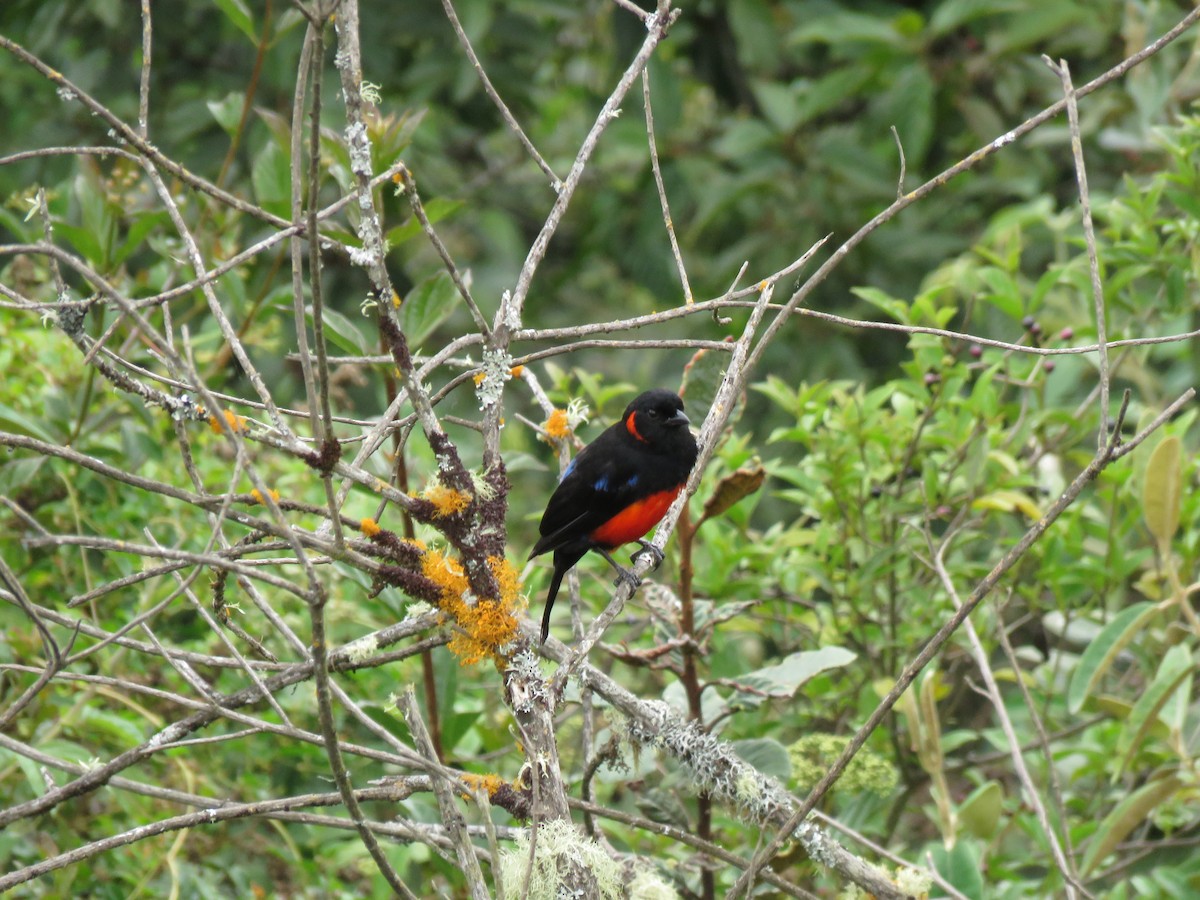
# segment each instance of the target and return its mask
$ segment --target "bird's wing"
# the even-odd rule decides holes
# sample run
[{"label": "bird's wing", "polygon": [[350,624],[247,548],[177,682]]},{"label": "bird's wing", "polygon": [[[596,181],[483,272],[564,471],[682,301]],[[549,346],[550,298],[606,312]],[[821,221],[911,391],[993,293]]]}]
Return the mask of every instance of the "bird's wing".
[{"label": "bird's wing", "polygon": [[626,454],[614,453],[602,435],[575,458],[549,501],[538,528],[542,536],[532,550],[531,557],[553,550],[574,539],[581,539],[616,515],[638,496],[639,476],[633,461]]}]

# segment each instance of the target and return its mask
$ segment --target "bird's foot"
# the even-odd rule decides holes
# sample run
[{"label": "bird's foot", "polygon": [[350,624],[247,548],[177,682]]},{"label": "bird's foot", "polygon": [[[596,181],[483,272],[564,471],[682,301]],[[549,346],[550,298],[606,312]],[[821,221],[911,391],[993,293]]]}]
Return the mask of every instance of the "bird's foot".
[{"label": "bird's foot", "polygon": [[618,574],[613,584],[619,587],[622,583],[630,585],[631,590],[636,591],[643,581],[633,572],[620,566],[614,566]]},{"label": "bird's foot", "polygon": [[650,542],[644,539],[638,539],[637,542],[642,546],[640,550],[631,555],[630,561],[636,565],[638,558],[644,553],[649,553],[653,559],[651,570],[654,571],[660,566],[664,559],[663,551]]},{"label": "bird's foot", "polygon": [[641,585],[642,581],[637,575],[618,564],[608,551],[602,548],[597,548],[597,551],[606,559],[617,574],[614,585],[628,584],[632,590],[635,590]]}]

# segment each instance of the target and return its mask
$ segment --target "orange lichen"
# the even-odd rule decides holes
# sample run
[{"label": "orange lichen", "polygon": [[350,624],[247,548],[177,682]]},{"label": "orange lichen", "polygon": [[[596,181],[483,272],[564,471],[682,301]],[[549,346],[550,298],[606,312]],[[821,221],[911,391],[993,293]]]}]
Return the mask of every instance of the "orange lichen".
[{"label": "orange lichen", "polygon": [[429,486],[420,496],[434,505],[436,517],[444,518],[466,510],[473,498],[469,493],[463,492],[435,483]]},{"label": "orange lichen", "polygon": [[473,380],[476,387],[478,387],[485,381],[487,377],[485,373],[479,372],[481,373],[477,373],[473,376]]},{"label": "orange lichen", "polygon": [[432,549],[424,554],[421,573],[438,587],[440,594],[438,605],[441,612],[459,626],[448,646],[464,666],[489,658],[500,661],[503,657],[499,649],[513,642],[517,634],[518,621],[516,616],[521,600],[519,579],[515,568],[502,557],[489,557],[488,561],[499,590],[499,597],[470,599],[470,585],[460,562]]},{"label": "orange lichen", "polygon": [[380,533],[382,529],[374,519],[370,518],[363,518],[360,522],[360,529],[363,535],[367,537],[372,537]]},{"label": "orange lichen", "polygon": [[394,308],[399,309],[403,302],[403,298],[395,291],[393,291],[392,304]]},{"label": "orange lichen", "polygon": [[[263,494],[256,488],[250,492],[255,503],[260,504],[264,503]],[[276,502],[280,501],[280,494],[277,490],[269,489],[268,492],[272,500]]]},{"label": "orange lichen", "polygon": [[562,440],[568,437],[571,431],[568,414],[565,409],[555,409],[544,423],[542,427],[546,435],[553,440]]},{"label": "orange lichen", "polygon": [[462,782],[472,791],[482,790],[486,792],[489,798],[494,797],[497,791],[505,785],[504,779],[495,774],[482,775],[464,774],[461,778]]},{"label": "orange lichen", "polygon": [[[229,410],[225,410],[222,415],[229,430],[235,433],[241,433],[247,431],[247,420],[245,417],[236,415]],[[224,429],[219,419],[215,416],[209,416],[208,422],[213,431],[218,434],[222,433]]]},{"label": "orange lichen", "polygon": [[510,373],[511,377],[516,378],[521,377],[525,369],[524,365],[518,365],[510,368]]}]

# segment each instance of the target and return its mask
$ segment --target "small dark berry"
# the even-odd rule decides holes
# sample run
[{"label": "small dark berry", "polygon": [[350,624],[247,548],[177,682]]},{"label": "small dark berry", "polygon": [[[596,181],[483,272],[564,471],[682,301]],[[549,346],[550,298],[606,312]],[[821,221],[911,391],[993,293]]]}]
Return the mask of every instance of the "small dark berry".
[{"label": "small dark berry", "polygon": [[1055,364],[1053,360],[1047,360],[1044,364],[1044,370],[1047,374],[1052,373],[1055,369]]},{"label": "small dark berry", "polygon": [[870,491],[871,498],[877,498],[881,497],[883,492],[882,488],[878,485],[873,485]]},{"label": "small dark berry", "polygon": [[1042,328],[1039,323],[1035,322],[1028,326],[1029,333],[1034,336],[1039,336],[1042,332]]},{"label": "small dark berry", "polygon": [[983,353],[983,349],[981,345],[977,344],[972,344],[969,348],[969,353],[971,357],[977,359],[981,357]]},{"label": "small dark berry", "polygon": [[938,373],[932,372],[927,372],[924,377],[924,381],[925,385],[930,386],[938,383],[941,381],[941,377]]},{"label": "small dark berry", "polygon": [[1031,329],[1036,323],[1036,319],[1031,315],[1026,315],[1022,320],[1022,326],[1027,329]]},{"label": "small dark berry", "polygon": [[1065,327],[1060,331],[1059,338],[1064,341],[1072,339],[1074,335],[1074,330],[1070,327]]}]

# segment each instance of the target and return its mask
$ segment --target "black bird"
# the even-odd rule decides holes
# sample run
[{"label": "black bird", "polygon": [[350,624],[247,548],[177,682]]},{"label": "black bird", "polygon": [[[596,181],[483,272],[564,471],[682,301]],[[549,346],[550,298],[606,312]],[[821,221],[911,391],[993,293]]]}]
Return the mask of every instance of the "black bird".
[{"label": "black bird", "polygon": [[539,526],[541,536],[530,553],[529,559],[553,550],[554,571],[546,601],[541,632],[543,643],[548,633],[551,610],[563,577],[590,550],[597,550],[626,579],[633,576],[614,561],[609,552],[633,540],[646,545],[642,538],[660,521],[684,485],[697,458],[697,443],[689,428],[690,421],[683,411],[683,400],[673,391],[657,389],[640,394],[624,411],[621,420],[604,431],[572,460],[550,499]]}]

